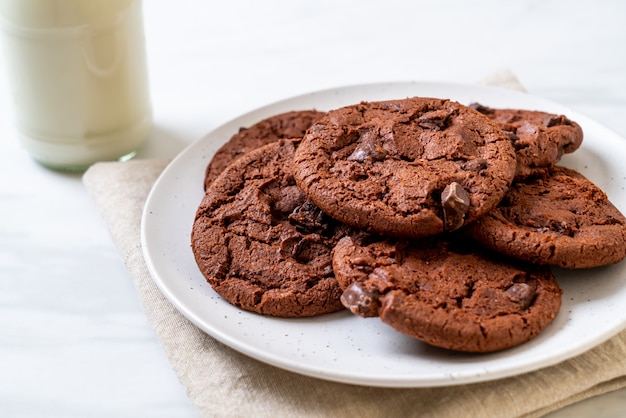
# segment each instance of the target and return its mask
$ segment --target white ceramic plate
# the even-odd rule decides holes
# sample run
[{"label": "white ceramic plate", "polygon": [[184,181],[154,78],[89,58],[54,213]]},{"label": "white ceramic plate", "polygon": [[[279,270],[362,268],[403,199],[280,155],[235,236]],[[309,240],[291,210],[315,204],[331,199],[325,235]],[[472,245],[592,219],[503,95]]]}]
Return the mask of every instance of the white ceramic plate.
[{"label": "white ceramic plate", "polygon": [[275,103],[246,114],[221,126],[182,152],[166,169],[156,183],[146,203],[142,225],[142,243],[146,262],[159,288],[179,311],[205,332],[232,348],[263,362],[295,372],[328,380],[364,385],[387,387],[421,387],[451,385],[502,378],[552,365],[579,354],[608,339],[626,326],[626,264],[622,263],[608,267],[581,271],[554,271],[564,292],[562,309],[553,323],[532,341],[512,349],[492,354],[476,355],[457,353],[435,348],[400,334],[375,318],[364,319],[342,312],[309,319],[281,319],[262,316],[237,309],[221,299],[205,281],[196,266],[190,246],[190,233],[196,209],[203,195],[204,170],[215,151],[242,126],[248,126],[266,117],[291,110],[311,109],[326,110],[366,100],[394,99],[417,95],[455,99],[466,104],[477,101],[492,107],[511,107],[542,110],[567,115],[581,124],[585,133],[584,145],[576,152],[564,157],[562,164],[580,171],[603,189],[622,212],[626,210],[626,165],[622,159],[626,154],[626,140],[590,119],[552,102],[522,93],[482,86],[414,82],[352,86],[311,93]]}]

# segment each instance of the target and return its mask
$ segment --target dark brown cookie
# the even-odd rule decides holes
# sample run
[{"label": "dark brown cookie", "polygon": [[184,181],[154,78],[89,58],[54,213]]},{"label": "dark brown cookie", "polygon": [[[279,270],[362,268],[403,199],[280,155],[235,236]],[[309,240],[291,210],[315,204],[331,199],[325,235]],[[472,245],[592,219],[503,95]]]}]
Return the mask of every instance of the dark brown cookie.
[{"label": "dark brown cookie", "polygon": [[489,212],[502,198],[514,176],[516,164],[514,151],[510,141],[496,124],[473,109],[448,100],[427,98],[411,98],[402,100],[378,102],[366,102],[330,111],[309,129],[297,151],[294,161],[294,177],[307,196],[328,214],[344,223],[372,232],[405,237],[419,237],[457,229]]},{"label": "dark brown cookie", "polygon": [[583,132],[580,125],[564,116],[540,111],[536,111],[516,109],[497,109],[484,106],[475,102],[470,106],[498,123],[504,131],[508,132],[515,148],[517,159],[517,166],[516,179],[522,178],[532,175],[543,174],[560,161],[563,154],[572,152],[579,148],[583,139]]},{"label": "dark brown cookie", "polygon": [[552,265],[568,268],[588,268],[620,262],[626,255],[626,218],[608,199],[604,192],[578,172],[567,168],[556,166],[548,174],[538,177],[531,177],[515,183],[497,208],[481,219],[463,230],[466,235],[488,247],[505,254],[535,263]]},{"label": "dark brown cookie", "polygon": [[309,127],[325,113],[314,110],[301,110],[278,114],[262,120],[247,128],[242,128],[227,141],[216,153],[206,168],[205,185],[205,190],[225,168],[236,159],[252,150],[280,139],[302,138]]},{"label": "dark brown cookie", "polygon": [[191,238],[196,261],[202,273],[218,294],[234,305],[253,312],[282,317],[305,317],[337,311],[343,308],[339,300],[341,292],[332,270],[331,251],[337,240],[344,235],[344,227],[323,213],[307,199],[296,185],[289,171],[295,148],[294,141],[280,140],[246,154],[228,167],[209,187],[197,211]]},{"label": "dark brown cookie", "polygon": [[436,236],[412,241],[382,241],[360,246],[348,237],[342,239],[334,249],[333,264],[337,278],[343,288],[342,301],[349,310],[360,316],[379,316],[383,322],[405,334],[441,348],[470,352],[491,352],[516,346],[533,338],[549,325],[559,312],[562,292],[549,268],[489,254],[473,245],[472,249],[456,238]]}]

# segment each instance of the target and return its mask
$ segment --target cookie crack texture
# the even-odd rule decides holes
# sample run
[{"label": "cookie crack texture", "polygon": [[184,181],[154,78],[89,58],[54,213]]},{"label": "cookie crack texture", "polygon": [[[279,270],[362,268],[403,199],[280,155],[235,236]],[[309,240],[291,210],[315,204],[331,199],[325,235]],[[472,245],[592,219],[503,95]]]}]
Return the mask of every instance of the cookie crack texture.
[{"label": "cookie crack texture", "polygon": [[339,298],[341,292],[332,270],[331,251],[333,245],[347,230],[322,212],[310,202],[296,185],[289,170],[295,147],[293,142],[281,140],[248,153],[236,161],[211,183],[198,210],[192,233],[192,245],[197,262],[206,279],[223,298],[244,309],[264,314],[285,317],[312,316],[336,311],[342,308]]},{"label": "cookie crack texture", "polygon": [[335,246],[333,258],[337,279],[345,290],[342,300],[348,309],[360,316],[379,316],[383,322],[403,333],[431,344],[450,349],[473,352],[485,352],[501,350],[528,340],[543,330],[554,318],[560,307],[561,293],[556,280],[549,269],[505,258],[501,259],[489,252],[469,243],[458,232],[419,240],[397,240],[389,239],[360,244],[346,237]]},{"label": "cookie crack texture", "polygon": [[423,113],[416,117],[417,123],[422,128],[434,130],[439,131],[447,129],[450,125],[450,119],[452,115],[451,113],[445,110],[435,110],[431,111],[427,111]]},{"label": "cookie crack texture", "polygon": [[556,166],[546,173],[515,181],[499,205],[490,213],[465,229],[466,236],[496,251],[534,263],[552,265],[567,268],[590,268],[619,262],[626,257],[626,218],[610,201],[602,190],[578,172],[564,167]]},{"label": "cookie crack texture", "polygon": [[[401,100],[382,102],[366,102],[330,111],[307,132],[295,153],[293,173],[296,183],[315,204],[335,219],[366,231],[402,237],[421,237],[457,229],[481,216],[494,207],[503,196],[515,174],[515,156],[511,143],[494,124],[481,114],[457,103],[441,99],[412,98]],[[459,184],[453,200],[441,202],[441,194],[454,183]]]}]

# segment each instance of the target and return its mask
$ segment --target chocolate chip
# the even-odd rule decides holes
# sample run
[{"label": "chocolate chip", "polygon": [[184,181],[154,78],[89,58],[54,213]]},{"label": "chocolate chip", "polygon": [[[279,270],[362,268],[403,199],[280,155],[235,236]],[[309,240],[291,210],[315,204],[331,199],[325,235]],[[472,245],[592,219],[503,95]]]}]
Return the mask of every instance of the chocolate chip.
[{"label": "chocolate chip", "polygon": [[441,130],[445,128],[449,115],[449,113],[443,110],[435,110],[423,114],[419,116],[417,120],[419,126],[426,129]]},{"label": "chocolate chip", "polygon": [[504,135],[511,141],[515,142],[516,141],[520,139],[518,135],[511,131],[507,130],[503,130]]},{"label": "chocolate chip", "polygon": [[367,151],[362,147],[357,146],[357,147],[354,151],[347,159],[349,161],[364,162],[366,159],[368,155]]},{"label": "chocolate chip", "polygon": [[327,231],[330,227],[329,223],[330,221],[329,217],[313,203],[309,200],[306,201],[294,209],[292,213],[288,216],[289,222],[296,227],[297,230],[307,233],[322,233]]},{"label": "chocolate chip", "polygon": [[357,146],[350,156],[346,159],[349,161],[363,162],[369,158],[374,161],[380,161],[384,160],[388,153],[378,142],[377,134],[374,132],[366,131],[361,134],[359,142]]},{"label": "chocolate chip", "polygon": [[529,307],[534,299],[535,295],[535,289],[527,283],[515,283],[503,292],[512,301],[519,304],[521,307],[521,309],[525,309]]},{"label": "chocolate chip", "polygon": [[545,126],[548,127],[552,127],[556,126],[570,124],[567,122],[569,122],[565,116],[561,115],[550,115],[543,121]]},{"label": "chocolate chip", "polygon": [[577,226],[569,224],[567,221],[564,220],[560,221],[551,221],[549,225],[550,230],[565,236],[574,237],[578,231]]},{"label": "chocolate chip", "polygon": [[469,107],[483,114],[490,114],[494,112],[494,110],[493,109],[476,102],[469,104]]},{"label": "chocolate chip", "polygon": [[378,316],[378,309],[380,306],[379,294],[377,290],[370,291],[364,288],[363,285],[357,282],[354,282],[345,289],[340,298],[342,304],[354,314],[364,317],[373,317]]},{"label": "chocolate chip", "polygon": [[302,238],[300,234],[292,235],[285,237],[281,237],[279,248],[279,254],[284,257],[293,257],[297,245]]},{"label": "chocolate chip", "polygon": [[515,133],[518,135],[536,135],[538,132],[539,126],[535,124],[531,123],[527,121],[523,121],[516,129]]},{"label": "chocolate chip", "polygon": [[461,168],[466,171],[479,172],[487,168],[488,164],[486,160],[482,158],[474,158],[476,159],[469,160],[462,164]]},{"label": "chocolate chip", "polygon": [[330,253],[330,249],[324,244],[320,236],[316,234],[305,235],[301,240],[300,239],[293,248],[293,258],[300,263],[308,263],[320,255]]},{"label": "chocolate chip", "polygon": [[375,161],[380,161],[384,160],[388,153],[384,148],[376,144],[375,143],[370,152],[371,158]]},{"label": "chocolate chip", "polygon": [[555,215],[549,216],[541,214],[534,216],[528,216],[520,223],[528,227],[533,228],[537,231],[543,233],[547,233],[551,232],[566,236],[573,237],[578,233],[579,227],[574,218],[569,211],[560,211],[560,213],[557,212],[557,216],[562,216],[561,220],[550,219]]},{"label": "chocolate chip", "polygon": [[441,201],[443,209],[444,219],[444,226],[447,231],[453,231],[459,228],[463,225],[466,214],[470,206],[470,201],[469,196],[462,186],[456,182],[451,182],[443,191],[441,195]]}]

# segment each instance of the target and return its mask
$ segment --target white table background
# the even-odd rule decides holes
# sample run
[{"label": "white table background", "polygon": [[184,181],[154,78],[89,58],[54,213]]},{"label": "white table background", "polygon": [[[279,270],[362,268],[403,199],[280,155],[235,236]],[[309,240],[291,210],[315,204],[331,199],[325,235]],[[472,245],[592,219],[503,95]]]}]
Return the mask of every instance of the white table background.
[{"label": "white table background", "polygon": [[[470,83],[505,67],[513,71],[530,93],[557,101],[593,118],[626,137],[626,2],[619,0],[429,1],[371,0],[243,1],[145,0],[144,11],[155,127],[139,157],[172,156],[217,126],[245,112],[274,101],[315,90],[360,83],[416,80]],[[0,417],[193,417],[197,415],[173,372],[142,311],[129,276],[94,205],[82,185],[80,175],[50,171],[34,163],[15,141],[10,121],[11,108],[4,73],[0,70],[0,295]],[[626,410],[626,389],[578,404],[555,413],[555,417],[575,416],[616,417]]]}]

